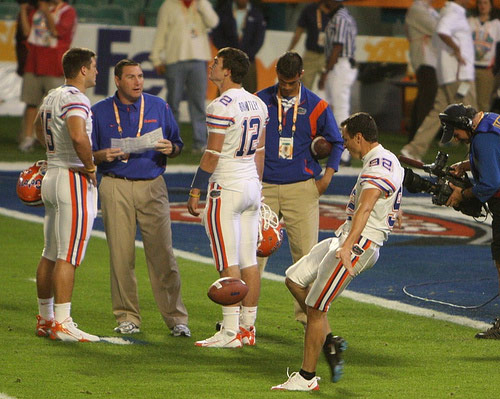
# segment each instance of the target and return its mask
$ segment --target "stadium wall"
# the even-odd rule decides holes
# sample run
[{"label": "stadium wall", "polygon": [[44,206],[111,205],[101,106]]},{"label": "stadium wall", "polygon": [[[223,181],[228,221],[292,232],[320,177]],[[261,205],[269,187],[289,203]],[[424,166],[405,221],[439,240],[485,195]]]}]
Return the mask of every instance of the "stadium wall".
[{"label": "stadium wall", "polygon": [[[98,71],[97,86],[87,92],[93,103],[114,93],[113,65],[122,58],[131,58],[142,63],[145,76],[145,91],[165,98],[166,91],[164,80],[157,76],[148,58],[155,31],[155,27],[132,27],[85,24],[79,24],[72,45],[93,49],[98,55]],[[19,100],[22,79],[16,74],[15,39],[16,21],[0,21],[0,115],[20,115],[25,107]],[[360,63],[406,64],[408,57],[408,43],[405,38],[395,37],[359,36],[357,40],[356,60]],[[267,31],[264,44],[257,56],[258,80],[259,89],[274,84],[276,78],[274,71],[275,64],[280,55],[285,52],[291,40],[293,32],[275,31]],[[364,90],[359,83],[353,94],[353,110],[368,107],[360,105],[359,92]],[[210,83],[206,99],[214,98],[216,94],[216,87]],[[181,118],[187,121],[187,110],[183,107]],[[303,40],[297,45],[297,51],[303,52]],[[376,88],[379,95],[381,88]]]}]

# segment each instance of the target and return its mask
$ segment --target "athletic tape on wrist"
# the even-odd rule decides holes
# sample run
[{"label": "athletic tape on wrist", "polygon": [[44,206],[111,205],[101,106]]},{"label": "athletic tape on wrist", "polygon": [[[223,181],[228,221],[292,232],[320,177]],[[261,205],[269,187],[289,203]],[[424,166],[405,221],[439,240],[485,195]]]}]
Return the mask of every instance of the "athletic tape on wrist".
[{"label": "athletic tape on wrist", "polygon": [[208,185],[209,179],[212,174],[212,173],[207,172],[202,169],[199,166],[193,180],[191,186],[191,188],[197,188],[201,190],[202,189],[206,188]]}]

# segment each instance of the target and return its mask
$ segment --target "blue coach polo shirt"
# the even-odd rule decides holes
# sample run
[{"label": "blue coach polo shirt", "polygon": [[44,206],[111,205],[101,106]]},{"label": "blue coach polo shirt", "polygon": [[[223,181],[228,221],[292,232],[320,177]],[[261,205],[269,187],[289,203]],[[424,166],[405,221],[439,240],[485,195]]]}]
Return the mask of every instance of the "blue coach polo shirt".
[{"label": "blue coach polo shirt", "polygon": [[[93,117],[92,146],[94,151],[111,148],[111,138],[117,138],[136,137],[138,131],[140,118],[141,98],[133,104],[122,104],[116,94],[97,103],[92,107]],[[128,161],[118,160],[111,162],[103,162],[98,165],[98,173],[109,174],[130,179],[153,179],[164,173],[166,165],[166,156],[155,150],[151,150],[140,154],[130,154]],[[161,127],[163,132],[163,137],[171,141],[182,149],[183,143],[179,134],[179,129],[169,105],[161,98],[144,93],[144,109],[143,124],[141,135],[145,134]],[[120,134],[113,106],[113,102],[117,105],[122,133]]]},{"label": "blue coach polo shirt", "polygon": [[279,154],[279,146],[280,134],[278,130],[278,104],[277,100],[278,84],[258,92],[257,95],[268,105],[269,121],[266,127],[265,156],[265,162],[263,176],[263,181],[272,184],[286,184],[299,182],[318,177],[322,171],[321,165],[314,159],[310,150],[311,142],[317,134],[323,136],[334,146],[327,161],[326,165],[338,171],[340,159],[343,149],[343,140],[332,112],[327,102],[309,90],[301,84],[300,100],[296,124],[296,131],[292,135],[293,117],[293,106],[283,116],[282,130],[281,137],[293,137],[293,159],[280,159]]}]

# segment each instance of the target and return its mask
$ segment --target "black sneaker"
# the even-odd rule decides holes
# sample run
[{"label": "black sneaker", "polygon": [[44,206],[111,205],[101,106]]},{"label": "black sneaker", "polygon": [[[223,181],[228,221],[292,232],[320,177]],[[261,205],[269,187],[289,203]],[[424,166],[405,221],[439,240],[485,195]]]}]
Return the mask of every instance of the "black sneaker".
[{"label": "black sneaker", "polygon": [[500,339],[500,317],[496,318],[494,323],[493,323],[492,327],[487,330],[483,332],[480,332],[475,335],[476,338],[483,339]]},{"label": "black sneaker", "polygon": [[346,341],[342,337],[338,336],[334,336],[331,338],[326,340],[323,346],[323,351],[328,362],[331,370],[331,378],[332,382],[338,382],[341,378],[343,374],[344,362],[342,359],[342,353],[347,349],[348,345]]}]

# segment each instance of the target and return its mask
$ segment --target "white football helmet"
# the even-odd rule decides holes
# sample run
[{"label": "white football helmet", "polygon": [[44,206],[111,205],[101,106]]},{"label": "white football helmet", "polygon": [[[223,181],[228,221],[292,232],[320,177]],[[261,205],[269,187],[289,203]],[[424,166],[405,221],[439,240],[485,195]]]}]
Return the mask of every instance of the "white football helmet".
[{"label": "white football helmet", "polygon": [[257,256],[264,257],[268,257],[281,246],[283,238],[283,231],[277,215],[271,209],[267,204],[261,202],[260,212],[259,229],[257,253]]}]

